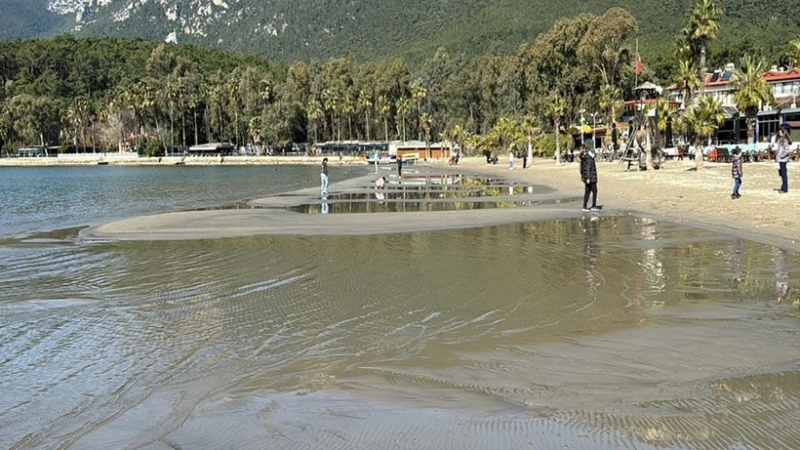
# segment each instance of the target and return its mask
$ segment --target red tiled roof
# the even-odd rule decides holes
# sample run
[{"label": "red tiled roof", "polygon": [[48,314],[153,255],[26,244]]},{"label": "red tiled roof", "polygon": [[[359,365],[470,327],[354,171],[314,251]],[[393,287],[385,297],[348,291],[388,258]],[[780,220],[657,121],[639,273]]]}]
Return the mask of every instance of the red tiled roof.
[{"label": "red tiled roof", "polygon": [[778,70],[773,71],[773,70],[766,72],[762,75],[762,79],[768,82],[775,82],[791,80],[796,80],[800,81],[800,68],[793,67],[787,70],[780,71]]}]

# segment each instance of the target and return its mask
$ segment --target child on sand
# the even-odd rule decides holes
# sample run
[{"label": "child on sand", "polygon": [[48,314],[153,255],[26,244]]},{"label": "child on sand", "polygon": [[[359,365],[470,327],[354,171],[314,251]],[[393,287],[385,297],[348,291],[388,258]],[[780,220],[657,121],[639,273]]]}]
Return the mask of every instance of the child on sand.
[{"label": "child on sand", "polygon": [[739,193],[739,189],[742,183],[743,171],[742,161],[740,155],[741,151],[738,146],[732,150],[733,155],[732,160],[732,175],[734,182],[733,192],[731,195],[731,199],[737,199],[741,197]]}]

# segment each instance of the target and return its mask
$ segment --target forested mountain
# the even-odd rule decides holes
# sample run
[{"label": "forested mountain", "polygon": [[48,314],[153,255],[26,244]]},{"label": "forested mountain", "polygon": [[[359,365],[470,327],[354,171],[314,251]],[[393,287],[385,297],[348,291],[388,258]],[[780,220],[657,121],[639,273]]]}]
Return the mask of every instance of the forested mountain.
[{"label": "forested mountain", "polygon": [[74,16],[67,16],[47,10],[51,0],[0,0],[0,40],[8,40],[20,38],[48,37],[68,31],[75,26]]},{"label": "forested mountain", "polygon": [[[689,99],[703,77],[699,67],[718,67],[721,62],[735,62],[737,67],[761,67],[781,62],[800,64],[800,37],[796,34],[779,37],[794,40],[785,52],[767,54],[756,45],[722,43],[717,37],[729,32],[713,0],[697,0],[691,15],[683,14],[674,22],[687,31],[663,38],[662,63],[652,58],[639,73],[633,46],[635,36],[643,36],[641,22],[625,8],[611,8],[599,14],[582,13],[557,20],[533,39],[506,52],[501,45],[490,44],[474,56],[442,47],[426,56],[417,54],[415,59],[384,55],[371,61],[346,51],[335,57],[284,62],[186,44],[177,45],[134,38],[78,38],[67,34],[51,39],[0,41],[0,151],[9,156],[22,145],[59,145],[64,152],[80,147],[106,150],[131,149],[150,155],[197,143],[225,141],[285,149],[293,143],[350,140],[450,140],[473,149],[506,149],[513,141],[518,149],[535,139],[555,137],[555,146],[546,141],[539,147],[543,154],[557,150],[560,131],[589,114],[601,123],[614,123],[624,111],[623,100],[632,98],[636,86],[646,79],[665,86],[678,82],[684,85]],[[708,130],[706,123],[722,106],[711,104],[703,111],[692,105],[673,121],[673,128]],[[666,118],[675,112],[663,101],[657,117]],[[63,9],[71,0],[60,0]],[[755,68],[756,78],[764,70]]]},{"label": "forested mountain", "polygon": [[[444,47],[452,54],[480,55],[494,48],[506,53],[515,52],[523,42],[533,42],[538,35],[548,30],[556,19],[587,13],[598,15],[616,5],[627,10],[638,20],[641,52],[647,61],[665,57],[675,35],[684,26],[686,13],[695,0],[564,0],[560,1],[536,0],[353,0],[346,2],[326,0],[0,0],[0,39],[58,34],[66,30],[85,36],[141,37],[147,40],[172,41],[259,55],[267,60],[290,62],[298,60],[325,59],[350,51],[360,60],[377,60],[400,56],[413,64],[431,56],[437,48]],[[797,0],[719,0],[725,12],[719,42],[727,48],[758,48],[767,56],[773,54],[794,35],[800,34],[800,17]]]}]

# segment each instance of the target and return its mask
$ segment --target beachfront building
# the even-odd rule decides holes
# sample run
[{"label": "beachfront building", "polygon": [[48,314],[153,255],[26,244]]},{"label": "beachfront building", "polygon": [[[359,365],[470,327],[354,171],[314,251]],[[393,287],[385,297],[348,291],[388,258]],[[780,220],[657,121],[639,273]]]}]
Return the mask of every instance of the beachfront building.
[{"label": "beachfront building", "polygon": [[204,144],[201,144],[190,146],[188,150],[188,156],[228,156],[233,154],[235,148],[232,143],[208,143]]},{"label": "beachfront building", "polygon": [[372,157],[377,154],[381,157],[397,157],[422,160],[431,159],[448,159],[451,155],[452,147],[441,143],[431,143],[427,144],[423,141],[336,141],[318,143],[314,144],[314,151],[316,155],[335,156],[357,156]]},{"label": "beachfront building", "polygon": [[17,156],[22,158],[29,157],[42,157],[57,156],[57,149],[50,150],[48,147],[40,146],[35,146],[31,147],[25,147],[17,149]]},{"label": "beachfront building", "polygon": [[[782,123],[788,123],[792,128],[793,139],[800,138],[800,109],[797,102],[800,97],[800,69],[774,66],[761,77],[771,86],[776,101],[775,105],[762,105],[757,115],[756,138],[757,142],[769,142]],[[747,142],[747,131],[744,113],[737,110],[733,97],[735,92],[734,80],[735,64],[727,64],[724,69],[719,69],[707,74],[704,84],[704,95],[719,99],[726,115],[726,121],[716,132],[715,144],[738,144]],[[684,92],[676,83],[668,88],[668,99],[677,103],[682,111],[686,106],[683,96]]]},{"label": "beachfront building", "polygon": [[382,141],[333,141],[329,142],[314,143],[313,150],[315,155],[334,156],[368,156],[376,153],[381,154],[389,152],[390,146],[388,142]]},{"label": "beachfront building", "polygon": [[787,123],[791,126],[792,140],[800,139],[800,109],[797,102],[800,95],[800,68],[786,68],[773,66],[770,70],[763,74],[762,78],[772,87],[776,105],[764,105],[757,115],[758,123],[756,130],[758,141],[767,141],[769,137],[774,135],[782,123]]},{"label": "beachfront building", "polygon": [[423,141],[394,141],[389,144],[389,154],[405,159],[429,160],[432,159],[449,159],[452,154],[452,147],[440,142],[430,143],[427,144]]}]

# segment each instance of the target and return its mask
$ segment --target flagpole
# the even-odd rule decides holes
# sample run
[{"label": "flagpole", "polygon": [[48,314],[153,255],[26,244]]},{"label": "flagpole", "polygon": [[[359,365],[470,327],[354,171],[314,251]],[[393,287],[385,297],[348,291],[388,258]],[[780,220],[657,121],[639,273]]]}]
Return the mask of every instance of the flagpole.
[{"label": "flagpole", "polygon": [[635,79],[634,88],[638,86],[638,81],[639,65],[639,61],[638,40],[638,36],[636,39],[636,50],[635,71]]}]

